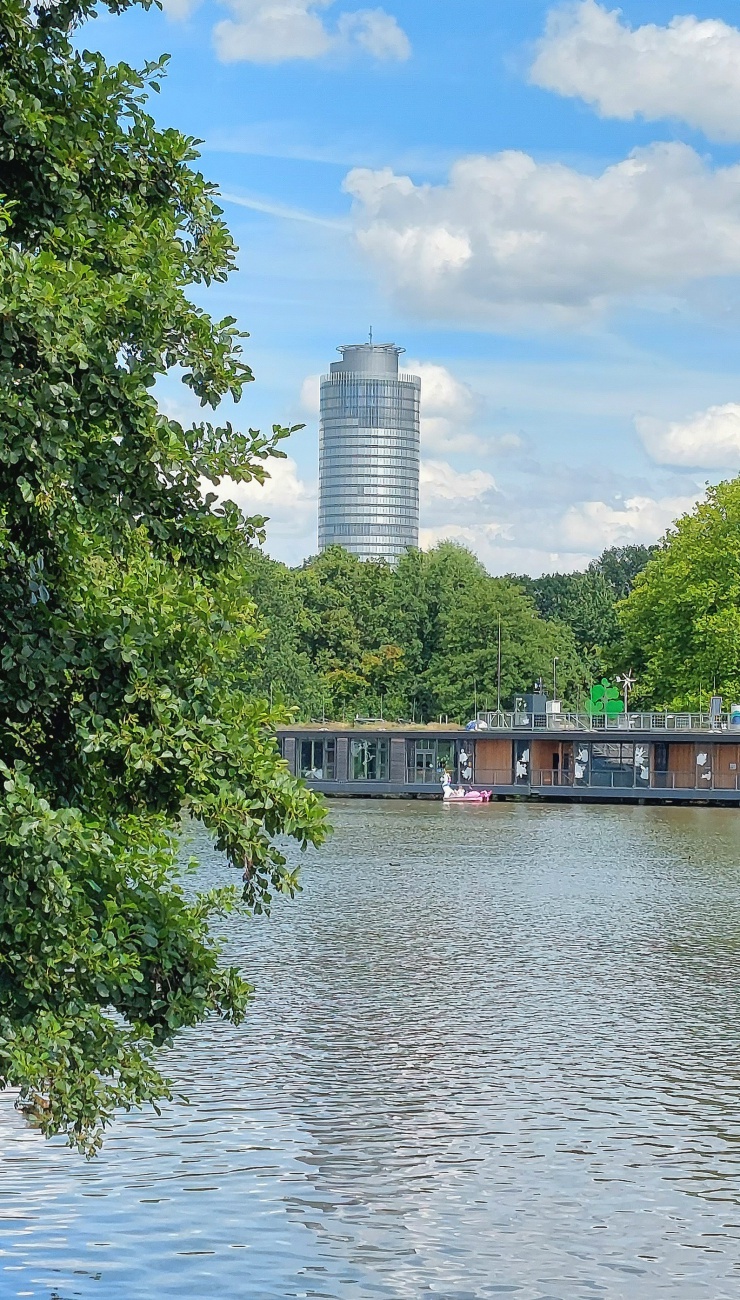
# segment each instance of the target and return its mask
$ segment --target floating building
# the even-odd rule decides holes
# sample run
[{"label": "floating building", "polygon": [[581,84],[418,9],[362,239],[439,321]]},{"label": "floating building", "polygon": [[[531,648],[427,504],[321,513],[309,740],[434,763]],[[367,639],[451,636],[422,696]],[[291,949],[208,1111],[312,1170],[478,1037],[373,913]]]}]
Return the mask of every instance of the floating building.
[{"label": "floating building", "polygon": [[441,778],[446,772],[453,785],[469,790],[490,790],[495,799],[528,799],[572,802],[601,801],[628,803],[740,805],[740,710],[729,715],[629,714],[611,718],[571,714],[506,713],[480,714],[470,726],[394,724],[357,718],[353,724],[335,723],[294,724],[278,730],[280,749],[291,771],[325,794],[343,797],[442,797]]},{"label": "floating building", "polygon": [[322,377],[319,440],[319,550],[338,544],[363,560],[381,558],[392,563],[419,542],[419,427],[421,382],[418,377],[399,372],[399,357],[404,350],[392,344],[371,343],[339,347],[342,360],[331,365],[329,375]]}]

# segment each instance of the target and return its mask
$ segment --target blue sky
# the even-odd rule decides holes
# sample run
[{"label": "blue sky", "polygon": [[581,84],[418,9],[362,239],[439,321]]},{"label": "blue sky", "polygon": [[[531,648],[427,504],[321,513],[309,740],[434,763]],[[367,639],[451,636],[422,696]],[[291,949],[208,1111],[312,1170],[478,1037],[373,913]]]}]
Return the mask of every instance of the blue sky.
[{"label": "blue sky", "polygon": [[[621,10],[589,0],[562,6],[533,1],[469,0],[464,6],[441,0],[258,0],[166,0],[166,10],[102,16],[82,34],[85,44],[137,65],[166,51],[173,56],[161,95],[151,106],[159,121],[202,138],[202,170],[221,187],[226,215],[240,248],[239,273],[201,299],[214,314],[233,314],[251,334],[247,357],[257,377],[236,416],[246,426],[306,421],[267,488],[234,491],[241,505],[270,514],[268,550],[292,564],[316,550],[317,375],[327,370],[338,344],[362,340],[372,324],[376,339],[402,344],[423,381],[422,527],[425,544],[450,535],[472,547],[494,573],[573,569],[609,544],[652,540],[713,481],[740,470],[740,36],[737,4],[624,3]],[[169,379],[161,388],[162,404],[175,414],[196,416],[181,385]]]}]

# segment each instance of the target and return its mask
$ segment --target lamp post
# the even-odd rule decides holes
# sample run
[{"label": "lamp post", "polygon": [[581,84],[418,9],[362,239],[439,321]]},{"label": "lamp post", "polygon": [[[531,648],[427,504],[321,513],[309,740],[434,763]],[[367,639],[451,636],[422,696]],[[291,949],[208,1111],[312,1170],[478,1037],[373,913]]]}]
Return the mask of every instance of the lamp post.
[{"label": "lamp post", "polygon": [[554,656],[553,661],[553,700],[557,700],[557,670],[558,656]]},{"label": "lamp post", "polygon": [[500,725],[501,701],[501,681],[502,659],[502,638],[501,617],[499,614],[498,621],[497,665],[497,716],[497,725]]}]

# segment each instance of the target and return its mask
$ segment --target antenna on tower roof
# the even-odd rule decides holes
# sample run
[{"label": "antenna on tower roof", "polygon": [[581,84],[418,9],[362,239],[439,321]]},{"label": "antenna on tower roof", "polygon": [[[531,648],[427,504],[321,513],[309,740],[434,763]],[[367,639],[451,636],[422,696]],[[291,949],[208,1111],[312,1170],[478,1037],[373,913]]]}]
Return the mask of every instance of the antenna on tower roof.
[{"label": "antenna on tower roof", "polygon": [[373,330],[371,325],[369,332],[369,342],[371,346],[373,342]]}]

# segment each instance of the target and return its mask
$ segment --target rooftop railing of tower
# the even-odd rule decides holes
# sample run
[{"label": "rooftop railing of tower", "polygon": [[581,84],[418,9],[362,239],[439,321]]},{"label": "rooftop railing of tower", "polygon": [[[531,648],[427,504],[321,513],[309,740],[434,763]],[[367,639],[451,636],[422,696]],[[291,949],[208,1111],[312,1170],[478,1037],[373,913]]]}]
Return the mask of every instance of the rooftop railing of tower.
[{"label": "rooftop railing of tower", "polygon": [[351,381],[393,383],[411,383],[418,387],[422,386],[420,377],[408,372],[400,372],[396,375],[374,375],[353,371],[344,371],[335,373],[324,374],[320,375],[320,383],[328,382],[332,383]]}]

